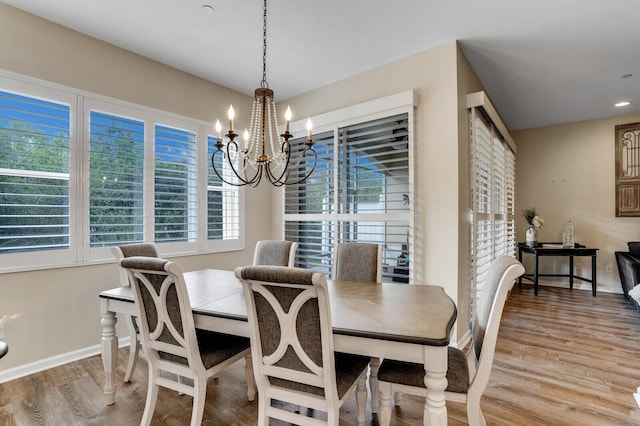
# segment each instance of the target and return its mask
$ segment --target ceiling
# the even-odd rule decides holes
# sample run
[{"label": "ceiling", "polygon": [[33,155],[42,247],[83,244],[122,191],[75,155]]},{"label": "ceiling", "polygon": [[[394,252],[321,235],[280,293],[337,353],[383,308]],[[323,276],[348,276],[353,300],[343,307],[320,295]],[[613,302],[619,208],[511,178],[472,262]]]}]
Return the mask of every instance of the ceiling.
[{"label": "ceiling", "polygon": [[[462,49],[510,130],[516,130],[640,112],[640,1],[635,0],[323,0],[272,0],[268,7],[267,79],[276,96],[276,102],[454,40],[459,40]],[[249,95],[259,86],[262,78],[262,2],[257,0],[110,0],[101,2],[85,0],[2,0],[10,5],[96,38]],[[623,100],[632,101],[628,107],[615,108],[613,104]]]}]

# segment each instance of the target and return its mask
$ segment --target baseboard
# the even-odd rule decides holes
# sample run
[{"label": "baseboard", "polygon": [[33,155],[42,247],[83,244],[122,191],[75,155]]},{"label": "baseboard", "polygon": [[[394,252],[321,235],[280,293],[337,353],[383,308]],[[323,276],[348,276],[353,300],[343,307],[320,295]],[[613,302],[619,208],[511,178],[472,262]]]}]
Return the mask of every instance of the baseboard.
[{"label": "baseboard", "polygon": [[[101,354],[101,344],[93,346],[65,353],[31,363],[0,371],[0,384],[36,373],[65,364],[92,356]],[[130,336],[119,338],[118,342],[120,347],[128,346],[130,342]]]},{"label": "baseboard", "polygon": [[[539,281],[539,287],[545,287],[543,286],[563,288],[569,289],[569,284],[568,279],[563,281],[540,278]],[[613,293],[618,294],[622,294],[621,289],[611,287],[605,284],[597,283],[597,292]],[[574,282],[574,289],[591,291],[592,287],[591,283],[586,282],[582,282],[576,279]],[[533,286],[531,282],[527,280],[523,280],[523,284]],[[518,285],[517,283],[514,283],[514,287]]]}]

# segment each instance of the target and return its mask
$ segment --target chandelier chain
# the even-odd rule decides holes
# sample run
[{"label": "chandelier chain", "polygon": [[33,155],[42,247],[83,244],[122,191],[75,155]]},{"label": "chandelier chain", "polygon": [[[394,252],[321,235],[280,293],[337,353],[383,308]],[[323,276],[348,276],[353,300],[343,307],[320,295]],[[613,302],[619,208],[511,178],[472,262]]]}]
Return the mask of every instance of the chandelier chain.
[{"label": "chandelier chain", "polygon": [[266,78],[266,66],[267,44],[267,0],[264,0],[263,11],[263,75],[261,83],[261,88],[268,88],[268,84]]}]

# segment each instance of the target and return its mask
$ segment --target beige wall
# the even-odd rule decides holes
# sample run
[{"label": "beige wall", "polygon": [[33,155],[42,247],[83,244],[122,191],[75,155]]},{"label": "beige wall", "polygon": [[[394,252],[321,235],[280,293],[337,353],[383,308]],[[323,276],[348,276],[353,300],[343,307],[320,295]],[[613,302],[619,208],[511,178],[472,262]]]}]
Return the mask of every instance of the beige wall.
[{"label": "beige wall", "polygon": [[[233,103],[239,118],[239,125],[247,126],[249,121],[251,98],[64,28],[0,3],[0,69],[6,70],[99,94],[202,120],[213,121],[217,117],[225,117],[229,103]],[[0,274],[0,318],[5,316],[5,339],[10,345],[10,353],[1,361],[3,370],[99,344],[101,333],[98,296],[99,292],[118,285],[118,273],[115,264],[98,265],[8,274]],[[246,189],[246,225],[245,250],[229,253],[182,257],[178,259],[184,270],[214,267],[229,269],[252,262],[253,248],[257,240],[275,237],[265,224],[274,222],[271,216],[272,190]],[[126,335],[126,327],[119,326],[120,335]],[[244,117],[247,124],[240,123]]]},{"label": "beige wall", "polygon": [[[632,115],[512,132],[518,148],[516,163],[516,199],[518,210],[528,207],[535,207],[539,215],[546,221],[538,236],[538,241],[561,241],[563,223],[570,218],[575,224],[576,241],[587,246],[599,248],[597,267],[598,288],[605,291],[621,292],[620,282],[614,252],[627,249],[626,242],[640,240],[640,218],[615,218],[615,172],[614,129],[615,125],[640,121],[640,115]],[[568,261],[562,258],[549,258],[540,262],[541,273],[567,273]],[[576,259],[576,266],[584,277],[591,278],[590,258]],[[519,241],[524,241],[526,225],[522,215],[517,214],[517,235]],[[567,286],[566,279],[556,279],[551,284]],[[527,255],[523,260],[527,268],[532,267]],[[606,272],[606,265],[612,266],[612,272]],[[584,288],[590,288],[590,283],[583,283]]]},{"label": "beige wall", "polygon": [[[412,89],[416,91],[418,104],[415,113],[416,208],[414,262],[415,282],[441,285],[460,308],[454,342],[465,333],[468,316],[466,305],[468,301],[468,208],[469,190],[465,94],[483,89],[454,41],[441,46],[287,100],[292,109],[312,116]],[[457,122],[462,116],[464,123]],[[458,85],[463,92],[458,94]]]}]

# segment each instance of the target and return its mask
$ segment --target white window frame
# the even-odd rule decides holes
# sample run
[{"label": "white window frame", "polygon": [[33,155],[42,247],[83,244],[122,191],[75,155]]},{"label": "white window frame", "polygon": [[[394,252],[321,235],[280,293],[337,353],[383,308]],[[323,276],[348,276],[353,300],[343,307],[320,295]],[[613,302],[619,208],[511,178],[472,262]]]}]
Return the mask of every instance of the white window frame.
[{"label": "white window frame", "polygon": [[210,123],[87,92],[0,69],[0,90],[68,105],[70,109],[70,151],[69,250],[50,250],[0,254],[0,274],[5,273],[86,265],[107,262],[113,259],[110,247],[89,248],[89,152],[88,143],[90,130],[89,121],[89,111],[93,110],[143,121],[145,125],[144,213],[144,229],[145,241],[154,241],[154,212],[149,206],[154,204],[153,180],[154,148],[153,142],[155,124],[192,131],[197,134],[196,163],[196,209],[197,221],[195,230],[196,241],[184,243],[159,243],[158,248],[163,256],[178,256],[239,250],[244,248],[245,208],[245,188],[224,187],[223,191],[237,190],[239,195],[239,230],[237,239],[207,240],[207,168],[211,167],[206,145],[208,136],[215,136],[215,130]]}]

